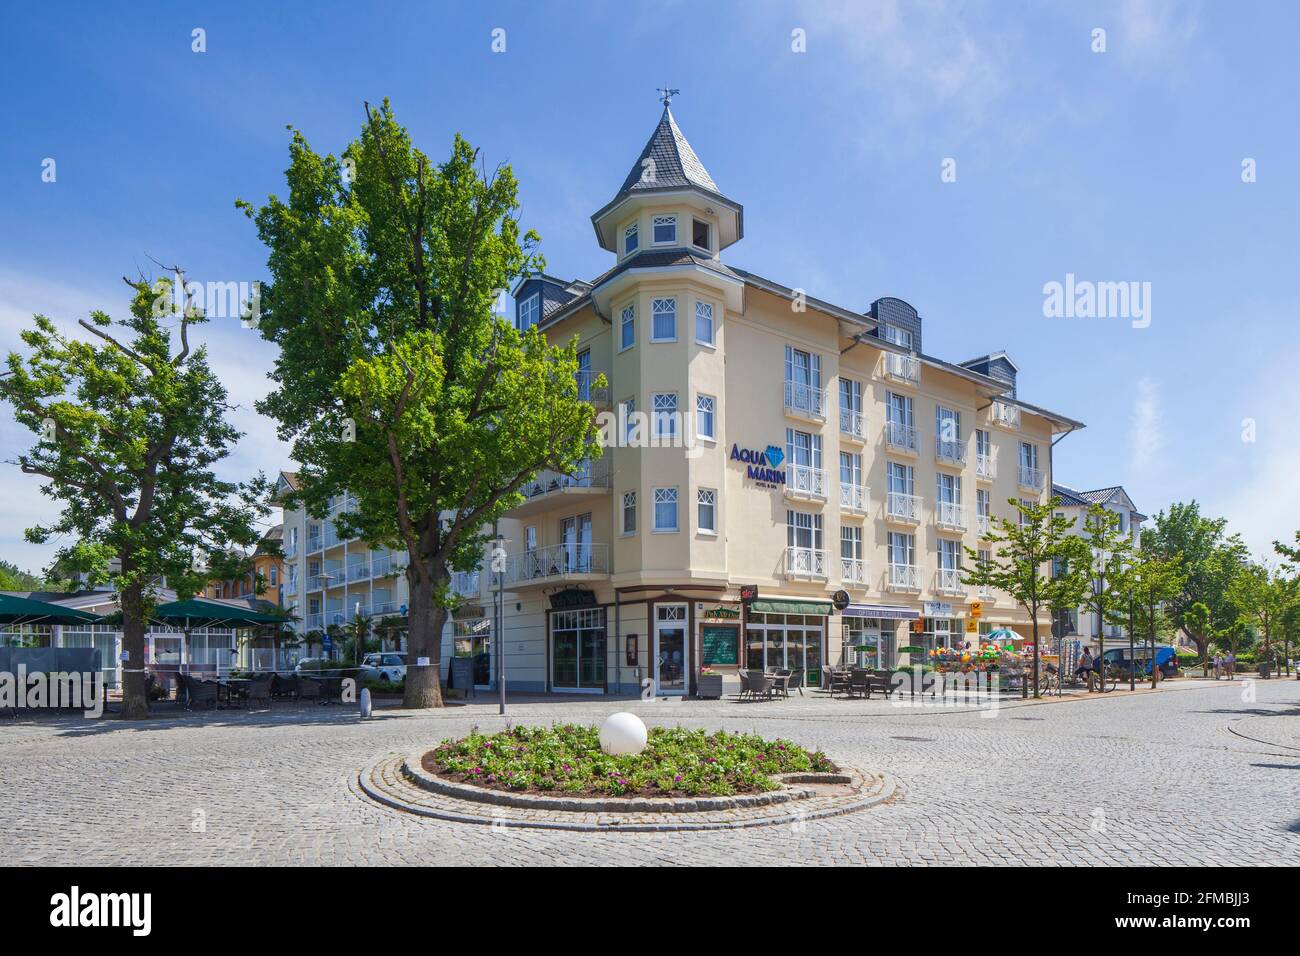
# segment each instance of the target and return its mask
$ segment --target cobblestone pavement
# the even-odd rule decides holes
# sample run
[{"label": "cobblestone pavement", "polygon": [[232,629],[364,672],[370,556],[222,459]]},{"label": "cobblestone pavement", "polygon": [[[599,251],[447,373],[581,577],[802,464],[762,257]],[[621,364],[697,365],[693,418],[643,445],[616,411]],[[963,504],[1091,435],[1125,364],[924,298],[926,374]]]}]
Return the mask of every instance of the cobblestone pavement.
[{"label": "cobblestone pavement", "polygon": [[368,723],[339,707],[288,707],[271,714],[227,713],[158,717],[143,723],[56,718],[0,720],[0,840],[8,863],[361,864],[998,864],[1300,864],[1300,682],[1278,680],[1243,683],[1181,681],[1150,691],[1047,703],[1015,702],[986,717],[972,709],[809,698],[754,704],[728,702],[548,700],[511,705],[512,722],[597,721],[614,710],[634,710],[652,724],[745,730],[786,737],[862,767],[886,770],[899,779],[900,795],[894,802],[847,816],[731,832],[596,835],[499,829],[418,818],[373,804],[356,793],[356,774],[385,756],[470,730],[502,728],[494,703],[481,701],[430,714],[382,710]]}]

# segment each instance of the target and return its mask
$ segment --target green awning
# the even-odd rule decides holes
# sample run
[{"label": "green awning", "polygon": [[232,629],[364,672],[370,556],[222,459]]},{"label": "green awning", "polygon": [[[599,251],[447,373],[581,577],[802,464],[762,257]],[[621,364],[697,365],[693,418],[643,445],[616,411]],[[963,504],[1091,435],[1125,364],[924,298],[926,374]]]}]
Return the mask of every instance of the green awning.
[{"label": "green awning", "polygon": [[760,599],[752,602],[750,606],[750,613],[793,614],[815,616],[829,616],[833,610],[833,605],[828,601],[804,600]]},{"label": "green awning", "polygon": [[73,608],[35,599],[5,594],[0,594],[0,624],[13,625],[33,624],[48,625],[62,625],[93,624],[101,622],[99,615]]},{"label": "green awning", "polygon": [[[243,627],[266,626],[292,623],[290,615],[267,613],[245,606],[224,603],[220,601],[202,598],[193,598],[188,600],[168,602],[157,605],[150,616],[151,621],[157,623],[178,623],[187,628],[206,627],[239,628]],[[120,610],[103,618],[101,623],[121,624],[122,616]]]}]

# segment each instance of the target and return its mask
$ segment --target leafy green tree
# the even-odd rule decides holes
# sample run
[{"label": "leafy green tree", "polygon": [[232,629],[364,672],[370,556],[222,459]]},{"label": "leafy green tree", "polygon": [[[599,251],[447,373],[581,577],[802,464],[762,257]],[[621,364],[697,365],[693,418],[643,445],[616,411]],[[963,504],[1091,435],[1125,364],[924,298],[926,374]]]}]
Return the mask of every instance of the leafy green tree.
[{"label": "leafy green tree", "polygon": [[[161,579],[184,597],[201,591],[207,577],[200,569],[211,554],[220,577],[235,576],[243,569],[217,567],[232,546],[251,546],[259,537],[255,522],[269,511],[262,503],[270,490],[263,478],[243,484],[218,479],[212,468],[229,454],[240,433],[227,422],[227,392],[208,364],[205,346],[191,347],[191,329],[205,318],[188,296],[181,316],[156,315],[155,303],[170,298],[170,279],[152,287],[144,280],[128,281],[133,293],[129,317],[118,322],[99,310],[79,324],[93,339],[83,341],[66,337],[49,318],[39,314],[21,336],[31,354],[7,356],[8,374],[0,379],[0,397],[13,405],[17,420],[40,437],[16,462],[22,472],[47,479],[41,493],[63,504],[61,515],[51,523],[27,529],[27,539],[38,544],[59,536],[71,536],[73,543],[59,550],[55,565],[65,570],[88,573],[92,582],[112,581],[123,616],[124,717],[146,716],[144,641],[146,622]],[[177,282],[184,289],[184,275],[175,269]]]},{"label": "leafy green tree", "polygon": [[1145,539],[1139,549],[1129,575],[1129,583],[1135,606],[1135,629],[1137,634],[1145,637],[1152,650],[1152,687],[1158,682],[1159,676],[1154,664],[1155,644],[1160,636],[1171,637],[1176,624],[1174,616],[1168,609],[1183,591],[1187,570],[1177,556],[1169,557],[1148,547]]},{"label": "leafy green tree", "polygon": [[43,578],[28,571],[20,570],[15,564],[0,559],[0,590],[33,591],[42,589],[44,583]]},{"label": "leafy green tree", "polygon": [[1238,614],[1227,594],[1229,584],[1239,568],[1247,563],[1249,551],[1239,534],[1226,535],[1226,519],[1202,516],[1199,503],[1193,500],[1189,503],[1175,503],[1155,517],[1153,525],[1142,532],[1142,546],[1169,559],[1176,559],[1185,574],[1181,591],[1167,602],[1166,611],[1178,626],[1186,630],[1184,617],[1194,603],[1203,603],[1210,609],[1215,628],[1221,629],[1231,624]]},{"label": "leafy green tree", "polygon": [[1270,567],[1261,563],[1247,565],[1238,571],[1228,589],[1229,597],[1239,610],[1243,622],[1258,629],[1260,637],[1260,662],[1275,663],[1274,641],[1282,632],[1283,620],[1288,608],[1297,601],[1297,580],[1287,576],[1283,567]]},{"label": "leafy green tree", "polygon": [[1208,656],[1211,638],[1214,634],[1210,609],[1203,602],[1195,602],[1183,615],[1183,628],[1197,646],[1203,668],[1208,665]]},{"label": "leafy green tree", "polygon": [[[1016,499],[1007,500],[1018,512],[1018,521],[996,518],[986,538],[991,545],[989,559],[983,560],[975,549],[966,548],[968,562],[961,578],[967,586],[993,588],[1008,594],[1029,613],[1034,651],[1033,664],[1033,691],[1035,697],[1040,697],[1039,614],[1042,609],[1056,609],[1081,606],[1088,584],[1089,558],[1084,540],[1071,533],[1075,521],[1056,514],[1062,499],[1056,497],[1044,504],[1024,503]],[[1059,574],[1052,573],[1054,563]]]},{"label": "leafy green tree", "polygon": [[316,154],[299,131],[291,138],[287,201],[273,196],[259,210],[241,202],[270,251],[271,285],[263,288],[260,329],[281,350],[272,376],[278,387],[258,408],[278,422],[281,438],[292,441],[302,486],[289,500],[321,518],[331,498],[348,492],[358,500],[355,510],[338,516],[339,532],[408,551],[409,659],[404,704],[408,707],[440,707],[440,636],[455,598],[450,586],[452,572],[478,567],[490,525],[522,498],[517,490],[543,468],[572,473],[584,456],[598,457],[594,408],[578,394],[576,343],[551,347],[534,327],[522,334],[492,310],[500,292],[521,275],[541,268],[535,233],[520,234],[516,180],[508,165],[480,173],[476,151],[458,135],[447,160],[438,166],[415,148],[387,104],[368,110],[361,136],[338,158]]},{"label": "leafy green tree", "polygon": [[[1127,620],[1128,586],[1127,582],[1132,558],[1132,538],[1120,530],[1120,515],[1098,504],[1092,504],[1084,516],[1084,533],[1080,539],[1086,548],[1081,552],[1087,555],[1087,584],[1080,604],[1096,616],[1098,623],[1098,655],[1104,652],[1104,625],[1122,625]],[[1106,685],[1102,680],[1101,688],[1104,693]]]}]

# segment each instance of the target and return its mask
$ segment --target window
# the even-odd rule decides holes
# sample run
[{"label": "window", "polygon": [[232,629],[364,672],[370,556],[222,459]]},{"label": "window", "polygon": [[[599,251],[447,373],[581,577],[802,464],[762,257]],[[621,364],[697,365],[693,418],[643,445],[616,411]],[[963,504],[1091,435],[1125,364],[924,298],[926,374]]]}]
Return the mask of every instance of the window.
[{"label": "window", "polygon": [[809,467],[820,471],[822,466],[822,452],[821,435],[787,428],[787,457],[790,464],[803,467]]},{"label": "window", "polygon": [[696,326],[695,334],[697,343],[713,346],[714,342],[713,308],[709,303],[697,301],[695,309]]},{"label": "window", "polygon": [[915,557],[915,539],[914,535],[897,532],[889,532],[887,544],[889,563],[893,565],[913,566]]},{"label": "window", "polygon": [[939,538],[939,570],[954,572],[960,569],[960,543],[954,539]]},{"label": "window", "polygon": [[652,342],[667,342],[676,341],[676,298],[657,298],[652,300]]},{"label": "window", "polygon": [[698,437],[712,439],[716,439],[715,426],[715,410],[716,402],[713,396],[698,394],[697,399],[697,421],[696,426]]},{"label": "window", "polygon": [[653,244],[671,244],[677,242],[677,223],[676,216],[654,216],[653,221]]},{"label": "window", "polygon": [[822,550],[822,535],[823,528],[821,515],[791,510],[787,510],[788,546],[794,548]]},{"label": "window", "polygon": [[698,530],[707,533],[716,533],[716,490],[700,488],[697,493],[698,513]]},{"label": "window", "polygon": [[626,227],[624,233],[624,254],[630,254],[637,250],[639,244],[638,225],[634,222]]},{"label": "window", "polygon": [[840,480],[842,484],[857,487],[862,485],[863,469],[861,455],[856,453],[840,452],[839,458],[840,464]]},{"label": "window", "polygon": [[538,547],[537,527],[533,526],[529,526],[525,528],[524,539],[525,551],[530,552],[536,551]]},{"label": "window", "polygon": [[629,397],[622,403],[624,416],[623,425],[623,437],[624,445],[628,447],[634,447],[639,444],[642,438],[635,414],[636,408],[635,398]]},{"label": "window", "polygon": [[677,397],[675,393],[655,393],[652,397],[652,405],[654,418],[653,427],[653,432],[656,438],[675,438],[676,432]]},{"label": "window", "polygon": [[937,499],[939,503],[961,505],[961,477],[940,471],[937,475]]},{"label": "window", "polygon": [[913,401],[911,397],[891,392],[886,392],[886,409],[888,422],[901,427],[911,427],[913,423]]},{"label": "window", "polygon": [[976,494],[977,515],[984,518],[988,518],[991,513],[991,499],[990,492],[986,489],[977,489]]},{"label": "window", "polygon": [[847,560],[860,561],[862,557],[862,528],[854,525],[841,525],[841,557]]},{"label": "window", "polygon": [[658,532],[678,532],[678,490],[674,488],[657,488],[653,490],[654,508],[654,522],[653,531]]},{"label": "window", "polygon": [[577,354],[578,367],[575,376],[578,387],[578,397],[583,401],[590,402],[592,397],[592,387],[591,354],[589,349],[584,349]]},{"label": "window", "polygon": [[636,502],[637,494],[634,490],[625,493],[622,498],[622,534],[629,535],[636,533]]},{"label": "window", "polygon": [[884,338],[889,342],[906,349],[911,350],[912,346],[912,335],[911,331],[894,325],[886,324],[884,327]]},{"label": "window", "polygon": [[625,350],[635,345],[635,306],[630,304],[622,309],[620,323],[620,350]]},{"label": "window", "polygon": [[710,227],[709,223],[698,219],[693,219],[692,228],[692,244],[697,247],[708,250],[711,249],[710,236]]},{"label": "window", "polygon": [[962,438],[959,412],[936,404],[936,439],[943,443],[960,443]]},{"label": "window", "polygon": [[277,586],[279,582],[278,579],[278,568],[273,565],[270,567],[269,580],[269,584],[272,586]]},{"label": "window", "polygon": [[987,459],[991,454],[991,443],[989,430],[981,429],[976,429],[975,436],[976,451],[977,455]]},{"label": "window", "polygon": [[1037,446],[1023,441],[1020,445],[1020,462],[1022,469],[1036,471],[1038,466],[1038,450]]},{"label": "window", "polygon": [[534,293],[521,302],[518,307],[518,316],[517,327],[520,332],[526,331],[527,329],[536,325],[539,319],[540,303],[540,293]]},{"label": "window", "polygon": [[820,368],[820,356],[796,349],[790,346],[785,346],[785,380],[801,388],[810,389],[820,389],[821,385]]},{"label": "window", "polygon": [[914,486],[914,471],[912,466],[892,461],[887,463],[887,486],[890,494],[912,495]]}]

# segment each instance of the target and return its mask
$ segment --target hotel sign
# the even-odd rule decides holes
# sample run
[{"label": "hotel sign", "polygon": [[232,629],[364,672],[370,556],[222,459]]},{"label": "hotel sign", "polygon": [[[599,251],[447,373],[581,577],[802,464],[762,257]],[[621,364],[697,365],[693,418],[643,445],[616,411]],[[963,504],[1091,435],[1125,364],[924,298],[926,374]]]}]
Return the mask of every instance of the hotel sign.
[{"label": "hotel sign", "polygon": [[778,445],[769,445],[764,449],[741,448],[738,444],[734,444],[729,459],[746,464],[746,477],[761,486],[772,487],[785,486],[785,473],[780,467],[784,459],[784,452]]},{"label": "hotel sign", "polygon": [[719,607],[708,608],[703,612],[703,616],[708,619],[715,619],[730,620],[739,619],[741,613],[739,608],[718,606]]}]

